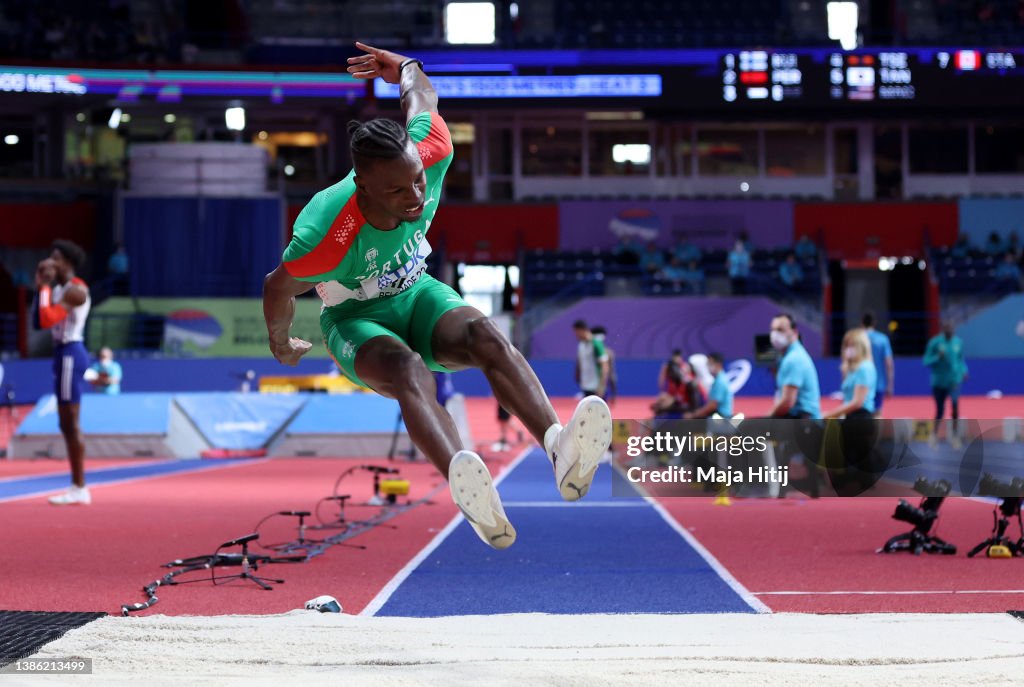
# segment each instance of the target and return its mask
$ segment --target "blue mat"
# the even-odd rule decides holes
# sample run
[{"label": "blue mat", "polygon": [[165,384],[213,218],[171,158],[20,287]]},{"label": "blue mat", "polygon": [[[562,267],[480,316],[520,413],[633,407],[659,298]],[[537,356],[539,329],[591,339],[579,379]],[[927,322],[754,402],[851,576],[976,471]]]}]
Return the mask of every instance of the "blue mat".
[{"label": "blue mat", "polygon": [[373,394],[358,393],[341,395],[313,395],[287,428],[287,434],[292,435],[300,434],[367,433],[393,433],[399,413],[399,406],[397,401]]},{"label": "blue mat", "polygon": [[748,613],[755,612],[651,506],[640,500],[611,498],[612,470],[603,465],[590,493],[579,506],[552,506],[562,501],[556,491],[549,462],[538,448],[498,485],[508,514],[519,534],[515,545],[504,553],[491,550],[482,543],[464,521],[405,579],[376,615],[426,617],[470,614],[541,613],[568,614],[595,613]]},{"label": "blue mat", "polygon": [[[83,396],[80,408],[80,422],[83,433],[90,434],[164,435],[168,433],[169,419],[169,405],[173,395],[165,393],[135,393],[112,396],[89,394]],[[57,406],[55,398],[51,393],[41,398],[17,430],[16,434],[59,434]]]},{"label": "blue mat", "polygon": [[[86,481],[89,486],[93,486],[126,480],[150,478],[167,475],[201,471],[236,464],[242,462],[251,464],[252,460],[219,460],[214,462],[195,460],[179,460],[175,459],[134,465],[109,467],[86,471]],[[0,482],[0,502],[7,501],[60,491],[67,488],[69,484],[69,474],[64,472],[54,474],[7,479]]]}]

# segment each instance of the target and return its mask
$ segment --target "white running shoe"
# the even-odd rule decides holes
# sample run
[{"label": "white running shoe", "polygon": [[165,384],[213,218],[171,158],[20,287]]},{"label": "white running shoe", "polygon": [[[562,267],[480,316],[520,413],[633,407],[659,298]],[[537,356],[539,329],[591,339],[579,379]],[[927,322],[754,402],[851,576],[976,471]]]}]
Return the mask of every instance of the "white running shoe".
[{"label": "white running shoe", "polygon": [[568,424],[564,428],[554,424],[545,435],[545,448],[554,468],[556,483],[564,500],[575,501],[587,495],[597,469],[610,445],[612,437],[612,420],[610,410],[603,400],[595,396],[588,396],[581,400]]},{"label": "white running shoe", "polygon": [[53,505],[87,505],[91,504],[91,496],[87,487],[80,487],[72,485],[67,491],[61,494],[50,497],[49,502]]},{"label": "white running shoe", "polygon": [[493,484],[488,468],[477,454],[463,449],[453,457],[449,469],[449,485],[453,500],[480,538],[490,546],[496,549],[506,549],[514,543],[516,538],[516,531],[507,518],[498,493]]}]

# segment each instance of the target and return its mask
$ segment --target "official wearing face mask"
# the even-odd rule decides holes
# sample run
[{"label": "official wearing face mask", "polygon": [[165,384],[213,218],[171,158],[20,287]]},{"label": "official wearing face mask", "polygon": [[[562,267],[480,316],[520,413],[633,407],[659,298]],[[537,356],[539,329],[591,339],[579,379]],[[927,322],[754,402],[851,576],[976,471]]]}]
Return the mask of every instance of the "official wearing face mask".
[{"label": "official wearing face mask", "polygon": [[820,391],[817,371],[812,359],[800,341],[795,321],[789,314],[781,314],[772,319],[770,336],[771,344],[781,356],[776,377],[777,391],[777,399],[769,417],[810,418],[820,418]]}]

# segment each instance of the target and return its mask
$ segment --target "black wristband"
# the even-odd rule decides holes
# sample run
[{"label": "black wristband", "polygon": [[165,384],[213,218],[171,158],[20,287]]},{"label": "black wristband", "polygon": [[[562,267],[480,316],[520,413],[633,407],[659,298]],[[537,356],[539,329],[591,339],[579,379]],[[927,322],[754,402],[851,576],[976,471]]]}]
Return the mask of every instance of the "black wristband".
[{"label": "black wristband", "polygon": [[399,70],[399,75],[401,75],[407,66],[414,63],[419,66],[422,71],[423,65],[422,61],[414,58],[410,58],[401,63]]}]

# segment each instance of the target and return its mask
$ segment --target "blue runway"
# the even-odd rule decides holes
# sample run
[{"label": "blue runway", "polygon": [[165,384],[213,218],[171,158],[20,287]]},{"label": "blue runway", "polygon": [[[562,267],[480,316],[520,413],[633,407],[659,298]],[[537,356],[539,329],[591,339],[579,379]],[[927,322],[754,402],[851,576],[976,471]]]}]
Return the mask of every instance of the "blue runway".
[{"label": "blue runway", "polygon": [[[142,479],[204,470],[242,463],[252,463],[252,460],[221,460],[213,461],[173,459],[125,466],[109,467],[86,471],[86,481],[89,486],[96,486],[125,481]],[[61,473],[7,479],[0,482],[0,502],[16,500],[61,491],[69,486],[69,475],[66,471]]]},{"label": "blue runway", "polygon": [[605,464],[601,467],[590,494],[577,505],[562,502],[555,488],[550,464],[540,449],[533,450],[498,486],[509,517],[519,532],[516,544],[505,552],[488,549],[464,521],[408,575],[375,614],[387,616],[426,617],[475,614],[538,613],[567,614],[596,613],[746,613],[756,612],[652,506],[642,499],[611,498],[612,479],[622,479]]}]

